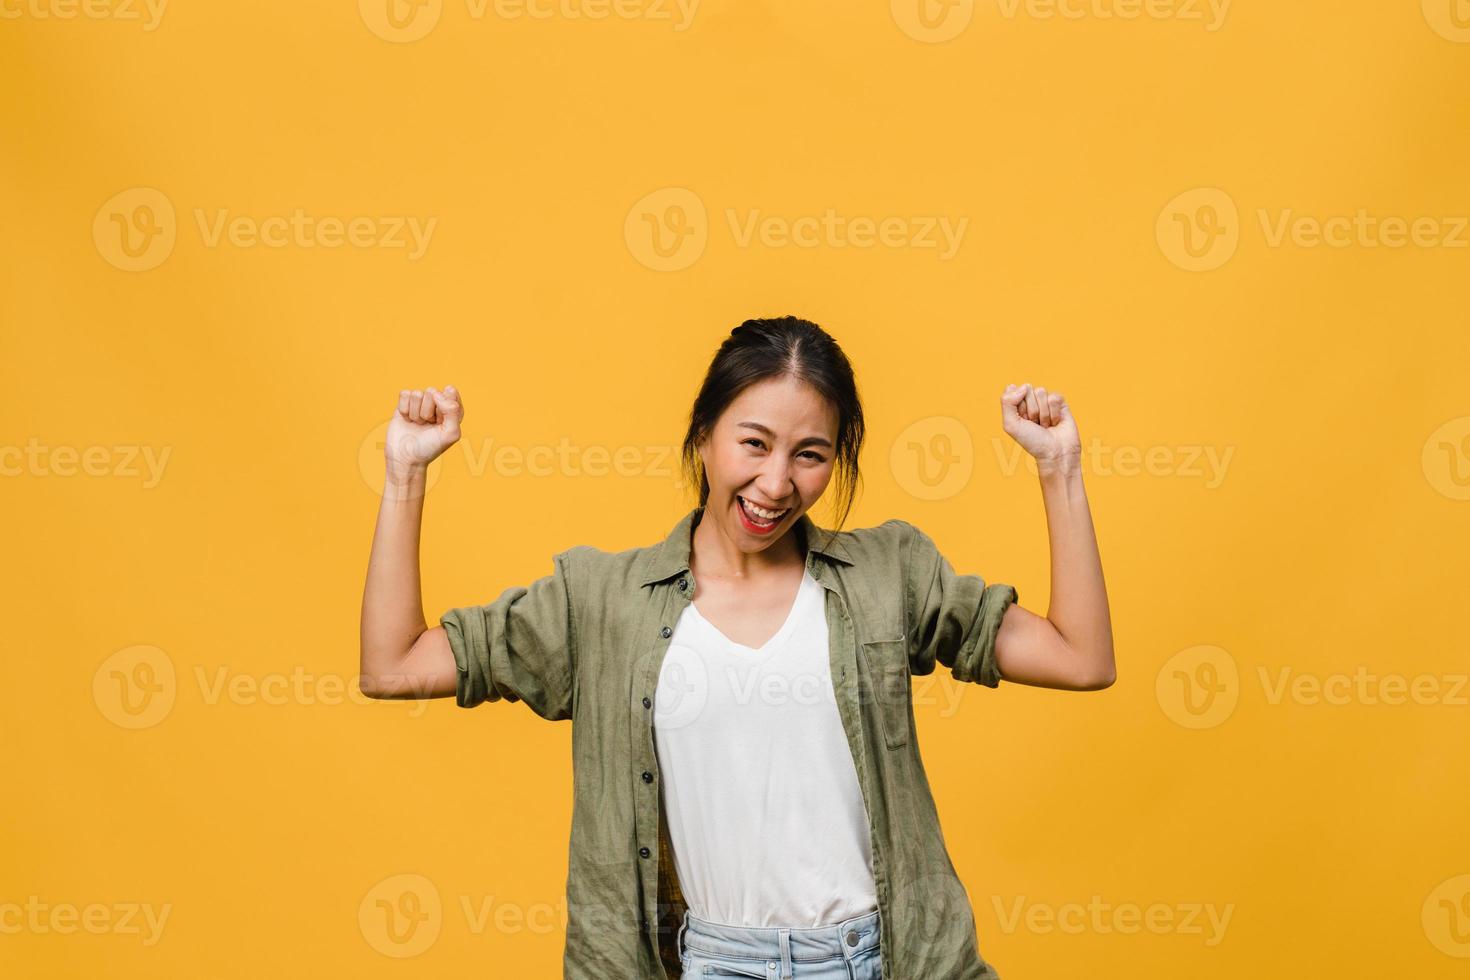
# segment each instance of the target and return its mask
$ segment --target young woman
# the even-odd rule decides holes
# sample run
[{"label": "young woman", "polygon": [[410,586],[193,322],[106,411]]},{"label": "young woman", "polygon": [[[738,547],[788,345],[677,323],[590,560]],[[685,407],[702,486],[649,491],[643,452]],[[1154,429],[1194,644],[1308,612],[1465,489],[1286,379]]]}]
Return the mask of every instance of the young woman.
[{"label": "young woman", "polygon": [[418,541],[427,465],[458,440],[465,407],[455,388],[402,391],[386,440],[387,479],[371,553],[362,611],[361,688],[380,698],[454,696],[463,708],[497,700],[522,701],[543,718],[573,720],[574,809],[569,864],[565,977],[585,980],[711,976],[812,980],[969,980],[999,976],[979,953],[972,909],[948,855],[914,734],[910,682],[942,665],[958,680],[996,688],[1001,681],[1067,690],[1106,689],[1115,678],[1110,621],[1098,549],[1082,484],[1079,434],[1063,396],[1025,384],[1008,386],[1000,398],[1003,429],[1036,459],[1050,535],[1052,599],[1045,618],[1020,607],[1014,587],[956,573],[925,532],[900,519],[849,531],[823,531],[806,515],[838,475],[839,528],[851,508],[865,426],[851,364],[833,339],[813,322],[787,317],[741,323],[717,351],[693,406],[682,456],[700,500],[660,543],[613,553],[582,544],[555,555],[553,573],[485,604],[450,610],[430,629],[423,616],[418,573]]}]

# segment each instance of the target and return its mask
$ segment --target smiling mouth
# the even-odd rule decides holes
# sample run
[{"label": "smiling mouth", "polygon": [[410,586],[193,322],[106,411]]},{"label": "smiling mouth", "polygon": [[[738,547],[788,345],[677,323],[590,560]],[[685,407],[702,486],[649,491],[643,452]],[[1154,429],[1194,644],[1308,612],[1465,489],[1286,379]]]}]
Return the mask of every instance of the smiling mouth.
[{"label": "smiling mouth", "polygon": [[744,516],[752,525],[761,528],[773,527],[791,511],[790,507],[777,510],[757,507],[738,494],[736,496]]}]

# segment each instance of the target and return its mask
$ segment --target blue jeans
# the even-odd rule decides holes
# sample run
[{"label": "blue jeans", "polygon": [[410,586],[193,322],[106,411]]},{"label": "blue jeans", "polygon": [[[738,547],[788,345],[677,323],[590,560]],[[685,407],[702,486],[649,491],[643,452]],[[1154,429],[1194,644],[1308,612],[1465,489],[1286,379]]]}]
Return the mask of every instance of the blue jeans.
[{"label": "blue jeans", "polygon": [[882,980],[879,940],[880,911],[876,910],[832,925],[811,928],[739,927],[710,922],[691,915],[687,910],[677,939],[682,968],[681,980],[708,977],[744,977],[768,980]]}]

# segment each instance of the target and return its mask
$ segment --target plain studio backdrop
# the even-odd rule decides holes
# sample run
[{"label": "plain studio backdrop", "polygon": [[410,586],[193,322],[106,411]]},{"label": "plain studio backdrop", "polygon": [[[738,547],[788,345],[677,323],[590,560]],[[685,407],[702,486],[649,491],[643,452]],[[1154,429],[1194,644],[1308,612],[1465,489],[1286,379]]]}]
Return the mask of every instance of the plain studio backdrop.
[{"label": "plain studio backdrop", "polygon": [[930,533],[959,570],[1014,584],[1028,609],[1047,610],[1047,536],[1036,477],[1000,427],[999,393],[1026,380],[1066,394],[1077,420],[1112,609],[1119,681],[1094,694],[916,678],[918,731],[950,852],[975,910],[980,948],[1004,977],[1457,977],[1470,965],[1465,592],[1470,521],[1470,229],[1470,11],[1463,0],[1375,4],[1096,0],[786,4],[748,0],[391,0],[225,3],[4,0],[0,33],[1,366],[6,682],[0,686],[0,975],[39,978],[560,976],[571,783],[569,732],[516,704],[372,703],[355,694],[359,603],[382,476],[381,433],[400,389],[455,383],[468,406],[464,439],[434,466],[421,554],[427,619],[550,573],[553,553],[577,543],[615,550],[657,542],[692,504],[673,457],[700,375],[728,329],[749,317],[797,314],[829,329],[854,360],[870,427],[855,527],[901,516]]}]

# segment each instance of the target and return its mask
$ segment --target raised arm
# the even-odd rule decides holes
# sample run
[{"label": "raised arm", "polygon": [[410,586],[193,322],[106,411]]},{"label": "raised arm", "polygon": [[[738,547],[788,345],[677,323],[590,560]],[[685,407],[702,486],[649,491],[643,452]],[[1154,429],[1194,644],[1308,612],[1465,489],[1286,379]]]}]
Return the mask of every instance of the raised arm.
[{"label": "raised arm", "polygon": [[1007,609],[995,642],[995,659],[1001,678],[1014,683],[1068,690],[1097,690],[1111,686],[1116,677],[1110,615],[1097,541],[1082,480],[1080,437],[1064,396],[1028,385],[1009,385],[1001,398],[1004,429],[1037,461],[1050,542],[1051,602],[1045,618],[1014,604]]},{"label": "raised arm", "polygon": [[386,475],[368,566],[361,613],[359,689],[372,698],[438,698],[455,696],[459,671],[444,626],[428,628],[423,611],[419,567],[420,534],[428,464],[458,440],[464,407],[454,386],[443,389],[403,390],[388,428],[385,449]]}]

